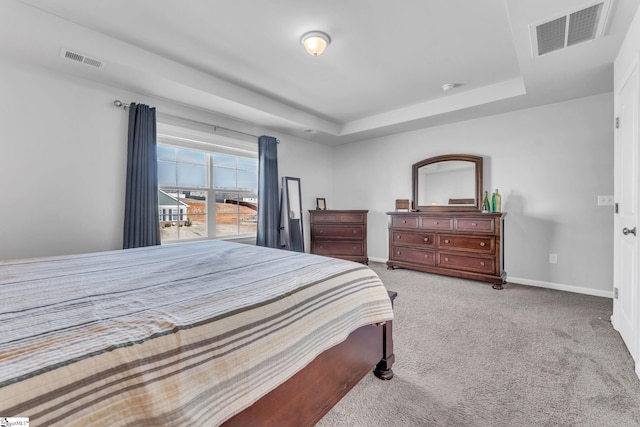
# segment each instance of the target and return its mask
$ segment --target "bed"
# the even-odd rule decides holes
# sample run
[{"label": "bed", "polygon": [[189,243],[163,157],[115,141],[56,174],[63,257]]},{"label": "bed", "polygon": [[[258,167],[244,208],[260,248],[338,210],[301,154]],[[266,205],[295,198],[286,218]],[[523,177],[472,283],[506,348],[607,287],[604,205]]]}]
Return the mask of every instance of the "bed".
[{"label": "bed", "polygon": [[114,425],[156,426],[161,425],[312,425],[376,363],[377,376],[388,379],[393,358],[391,331],[393,313],[389,295],[377,275],[365,266],[332,258],[220,241],[208,241],[95,253],[0,262],[0,289],[3,309],[0,313],[0,417],[28,417],[32,426],[59,425],[71,426]]}]

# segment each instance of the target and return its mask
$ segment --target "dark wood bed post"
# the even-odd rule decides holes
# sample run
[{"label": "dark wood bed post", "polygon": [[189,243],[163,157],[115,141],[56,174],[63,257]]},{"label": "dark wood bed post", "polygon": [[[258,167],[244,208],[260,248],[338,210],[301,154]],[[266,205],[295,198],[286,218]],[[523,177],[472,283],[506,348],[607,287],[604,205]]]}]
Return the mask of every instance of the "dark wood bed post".
[{"label": "dark wood bed post", "polygon": [[[392,366],[395,360],[395,356],[393,352],[393,332],[392,321],[388,321],[383,326],[383,356],[374,369],[374,373],[377,378],[384,380],[391,380],[393,376]],[[392,307],[397,296],[397,292],[389,291],[388,292],[391,301]]]}]

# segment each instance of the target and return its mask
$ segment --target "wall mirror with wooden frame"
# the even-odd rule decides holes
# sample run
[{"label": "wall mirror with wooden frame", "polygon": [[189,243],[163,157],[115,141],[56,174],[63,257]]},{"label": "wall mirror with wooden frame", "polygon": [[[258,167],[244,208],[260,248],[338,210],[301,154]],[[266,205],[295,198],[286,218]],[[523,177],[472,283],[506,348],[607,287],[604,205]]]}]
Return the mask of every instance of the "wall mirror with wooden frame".
[{"label": "wall mirror with wooden frame", "polygon": [[412,166],[413,196],[415,209],[419,211],[458,210],[465,210],[480,211],[482,202],[482,192],[483,160],[481,156],[477,156],[465,154],[451,154],[432,157],[416,163]]}]

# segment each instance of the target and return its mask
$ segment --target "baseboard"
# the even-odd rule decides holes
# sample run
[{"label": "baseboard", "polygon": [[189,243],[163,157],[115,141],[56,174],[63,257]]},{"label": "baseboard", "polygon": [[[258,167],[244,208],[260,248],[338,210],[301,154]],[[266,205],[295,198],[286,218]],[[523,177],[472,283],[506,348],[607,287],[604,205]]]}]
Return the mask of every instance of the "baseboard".
[{"label": "baseboard", "polygon": [[507,277],[508,283],[511,283],[544,288],[577,293],[608,298],[613,299],[613,291],[606,291],[569,285],[553,283],[520,278],[512,277]]},{"label": "baseboard", "polygon": [[[570,285],[560,284],[513,277],[507,276],[507,282],[517,284],[551,289],[576,293],[602,297],[613,299],[613,291],[608,291],[598,290]],[[387,259],[382,259],[374,257],[369,257],[369,261],[374,262],[386,263]],[[639,367],[636,369],[640,369],[640,365]]]}]

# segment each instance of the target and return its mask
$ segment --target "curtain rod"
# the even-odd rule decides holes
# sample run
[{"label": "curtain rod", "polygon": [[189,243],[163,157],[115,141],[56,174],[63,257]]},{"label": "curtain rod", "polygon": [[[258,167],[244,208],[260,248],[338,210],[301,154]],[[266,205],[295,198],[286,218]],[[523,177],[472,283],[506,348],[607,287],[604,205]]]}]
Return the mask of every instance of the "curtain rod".
[{"label": "curtain rod", "polygon": [[[237,130],[228,128],[221,126],[194,120],[166,113],[158,112],[158,115],[189,122],[196,124],[208,126],[214,128],[214,132],[220,129],[256,138],[260,138],[257,136],[252,134]],[[114,100],[113,104],[117,107],[122,108],[126,111],[129,107],[129,104],[124,103],[119,100]],[[280,140],[276,138],[276,141],[279,145]]]}]

